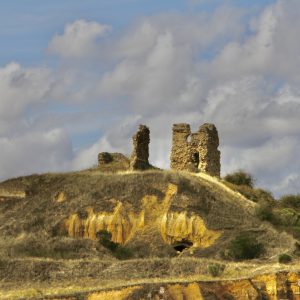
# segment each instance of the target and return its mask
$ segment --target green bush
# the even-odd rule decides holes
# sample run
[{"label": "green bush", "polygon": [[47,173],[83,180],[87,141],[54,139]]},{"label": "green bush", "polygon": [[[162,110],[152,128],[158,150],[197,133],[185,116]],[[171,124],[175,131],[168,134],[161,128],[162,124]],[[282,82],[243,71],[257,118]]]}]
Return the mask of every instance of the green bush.
[{"label": "green bush", "polygon": [[224,178],[224,180],[230,183],[237,185],[244,185],[253,188],[254,184],[254,178],[248,173],[242,170],[239,170],[233,173],[229,174],[227,174]]},{"label": "green bush", "polygon": [[111,233],[105,230],[100,230],[102,231],[97,232],[97,238],[99,239],[99,243],[106,248],[110,250],[113,255],[114,256],[118,259],[128,259],[132,257],[132,254],[130,250],[115,242],[111,241],[112,236]]},{"label": "green bush", "polygon": [[274,215],[275,213],[279,225],[290,227],[296,227],[300,225],[300,216],[298,212],[295,209],[291,208],[280,208],[282,209],[278,209],[274,210]]},{"label": "green bush", "polygon": [[300,194],[294,195],[293,195],[289,194],[291,195],[286,195],[282,196],[279,200],[280,205],[284,207],[292,208],[296,209],[300,209]]},{"label": "green bush", "polygon": [[118,245],[118,244],[112,241],[111,240],[112,236],[111,233],[105,230],[98,231],[96,235],[98,239],[100,244],[111,251],[115,251],[117,249]]},{"label": "green bush", "polygon": [[288,263],[292,261],[292,257],[290,255],[286,254],[280,254],[278,257],[278,262],[281,263]]},{"label": "green bush", "polygon": [[268,221],[272,223],[276,223],[275,221],[275,217],[273,214],[272,208],[270,204],[266,203],[263,203],[258,206],[255,212],[256,216],[262,221]]},{"label": "green bush", "polygon": [[131,258],[133,256],[131,251],[127,248],[120,245],[119,244],[117,248],[113,253],[113,255],[118,259],[123,260]]},{"label": "green bush", "polygon": [[224,270],[225,269],[225,265],[216,263],[212,263],[214,264],[209,264],[208,267],[208,271],[211,276],[216,277],[220,275]]},{"label": "green bush", "polygon": [[250,259],[258,258],[264,251],[264,247],[263,244],[258,242],[255,238],[248,235],[240,235],[231,241],[228,247],[228,256],[233,259],[237,260]]},{"label": "green bush", "polygon": [[260,203],[268,203],[270,205],[274,204],[275,198],[274,200],[273,194],[269,191],[259,188],[255,189],[254,188],[254,192],[256,200],[255,202]]}]

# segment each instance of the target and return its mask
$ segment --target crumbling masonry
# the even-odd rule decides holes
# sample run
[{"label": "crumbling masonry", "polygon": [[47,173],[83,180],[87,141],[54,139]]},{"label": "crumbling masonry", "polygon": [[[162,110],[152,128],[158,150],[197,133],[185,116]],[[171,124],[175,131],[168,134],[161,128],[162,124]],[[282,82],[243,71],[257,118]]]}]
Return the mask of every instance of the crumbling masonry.
[{"label": "crumbling masonry", "polygon": [[133,143],[133,151],[131,155],[130,162],[130,169],[133,170],[144,170],[149,168],[150,166],[148,159],[149,159],[149,151],[150,135],[150,131],[148,127],[144,125],[140,125],[138,130],[136,134],[132,137]]},{"label": "crumbling masonry", "polygon": [[[173,135],[171,157],[171,168],[177,170],[186,170],[192,172],[202,172],[213,176],[220,177],[220,151],[218,150],[219,142],[218,133],[216,127],[212,124],[206,123],[199,127],[199,130],[195,133],[191,133],[190,124],[181,123],[181,124],[173,124]],[[105,152],[99,153],[98,159],[99,167],[103,167],[103,171],[106,171],[105,165],[112,168],[107,168],[107,170],[116,169],[116,162],[119,164],[119,170],[145,170],[153,167],[149,163],[149,154],[150,132],[149,128],[144,125],[140,125],[138,130],[132,138],[133,144],[133,150],[130,159],[120,153],[109,153]]]},{"label": "crumbling masonry", "polygon": [[212,176],[220,177],[220,151],[218,150],[219,142],[218,133],[216,127],[212,124],[206,123],[199,127],[198,133],[191,133],[190,124],[180,123],[182,124],[173,124],[173,131],[172,146],[171,157],[171,168],[178,170],[185,170],[193,172],[201,172],[206,173]]}]

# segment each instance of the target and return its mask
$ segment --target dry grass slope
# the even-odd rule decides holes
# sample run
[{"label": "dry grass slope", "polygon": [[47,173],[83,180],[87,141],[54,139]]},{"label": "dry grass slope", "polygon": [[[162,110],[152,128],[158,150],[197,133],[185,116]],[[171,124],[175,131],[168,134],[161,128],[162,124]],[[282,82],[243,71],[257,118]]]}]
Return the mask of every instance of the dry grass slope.
[{"label": "dry grass slope", "polygon": [[[255,215],[257,205],[218,180],[206,175],[181,172],[154,170],[142,172],[128,172],[104,173],[97,168],[77,172],[36,175],[11,179],[0,183],[1,198],[0,205],[0,261],[1,299],[36,298],[40,295],[71,294],[94,290],[96,294],[88,296],[97,299],[97,292],[101,289],[127,287],[131,290],[134,285],[156,284],[160,282],[175,283],[213,280],[207,268],[210,263],[226,264],[226,268],[220,276],[224,279],[235,279],[283,269],[285,267],[274,263],[280,253],[294,253],[295,241],[288,233],[280,232],[269,223],[260,221]],[[223,261],[224,253],[230,241],[240,233],[250,234],[266,246],[264,256],[252,262],[242,263]],[[99,243],[97,234],[103,230],[110,232],[113,242],[119,244],[120,254],[115,252]],[[196,291],[198,287],[194,286],[182,288],[172,284],[168,293],[187,295]],[[175,247],[186,245],[186,249],[178,254]]]}]

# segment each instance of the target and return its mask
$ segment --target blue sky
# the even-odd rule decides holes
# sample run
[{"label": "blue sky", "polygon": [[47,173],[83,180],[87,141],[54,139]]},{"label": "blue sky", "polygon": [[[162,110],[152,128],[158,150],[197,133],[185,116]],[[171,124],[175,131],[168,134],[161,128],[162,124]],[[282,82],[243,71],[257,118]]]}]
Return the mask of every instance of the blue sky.
[{"label": "blue sky", "polygon": [[[38,63],[42,60],[47,62],[50,58],[45,54],[45,50],[50,39],[55,32],[62,32],[66,23],[79,19],[83,19],[97,21],[101,23],[110,24],[117,30],[121,30],[139,18],[156,14],[176,11],[182,13],[194,13],[198,11],[210,11],[226,1],[199,1],[199,3],[185,0],[168,0],[164,1],[156,0],[108,0],[88,0],[84,1],[80,0],[54,0],[50,1],[40,0],[0,0],[0,17],[1,21],[0,34],[1,38],[0,45],[1,49],[0,58],[0,64],[2,65],[12,61],[17,61],[25,65]],[[274,0],[260,0],[256,1],[240,0],[228,1],[233,5],[257,11],[266,5],[274,3]]]},{"label": "blue sky", "polygon": [[77,170],[96,164],[97,153],[103,151],[117,151],[129,154],[131,150],[130,140],[139,123],[147,124],[151,130],[150,159],[152,163],[168,169],[171,143],[171,127],[174,122],[189,122],[194,130],[204,122],[214,122],[219,130],[222,155],[222,175],[242,167],[257,177],[257,183],[278,195],[289,192],[298,192],[300,177],[300,161],[294,159],[300,151],[300,75],[300,44],[299,40],[300,16],[300,0],[168,0],[164,1],[152,0],[51,0],[0,0],[0,156],[0,179],[37,172]]}]

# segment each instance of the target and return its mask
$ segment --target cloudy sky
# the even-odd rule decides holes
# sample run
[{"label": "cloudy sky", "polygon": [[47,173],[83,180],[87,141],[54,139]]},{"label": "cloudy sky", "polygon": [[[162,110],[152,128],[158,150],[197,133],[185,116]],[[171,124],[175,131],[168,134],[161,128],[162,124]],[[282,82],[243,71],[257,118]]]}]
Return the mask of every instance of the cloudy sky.
[{"label": "cloudy sky", "polygon": [[115,151],[130,153],[132,135],[140,123],[149,125],[151,132],[150,160],[155,165],[168,169],[171,143],[171,127],[174,122],[188,122],[195,131],[204,122],[214,122],[219,130],[222,170],[223,174],[242,168],[253,174],[259,186],[269,189],[276,195],[300,192],[300,0],[150,0],[53,0],[49,1],[31,0],[0,0],[0,179],[41,172],[79,170],[96,164],[97,154],[102,151]]}]

